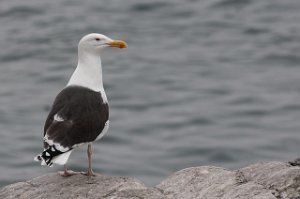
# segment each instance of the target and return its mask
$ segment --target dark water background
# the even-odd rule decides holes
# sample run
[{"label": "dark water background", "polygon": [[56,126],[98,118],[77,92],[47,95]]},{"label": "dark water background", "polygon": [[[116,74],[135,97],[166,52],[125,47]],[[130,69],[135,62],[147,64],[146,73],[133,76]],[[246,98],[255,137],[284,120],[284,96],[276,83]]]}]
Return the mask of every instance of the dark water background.
[{"label": "dark water background", "polygon": [[[55,95],[64,87],[76,66],[77,58],[77,43],[82,36],[91,32],[103,33],[113,38],[124,39],[130,46],[127,50],[109,49],[103,54],[103,66],[105,86],[111,109],[111,127],[108,134],[100,141],[94,144],[94,171],[113,176],[121,175],[137,177],[149,185],[153,185],[177,170],[187,167],[205,165],[212,165],[235,169],[254,162],[275,160],[286,161],[299,156],[300,146],[300,0],[180,0],[160,1],[120,0],[98,1],[61,0],[49,1],[29,0],[25,1],[13,0],[0,0],[0,179],[0,186],[38,176],[45,173],[61,170],[60,165],[53,168],[42,167],[32,159],[41,150],[41,144],[43,124]],[[81,148],[73,153],[69,162],[70,167],[75,170],[85,170],[87,165],[85,148]]]}]

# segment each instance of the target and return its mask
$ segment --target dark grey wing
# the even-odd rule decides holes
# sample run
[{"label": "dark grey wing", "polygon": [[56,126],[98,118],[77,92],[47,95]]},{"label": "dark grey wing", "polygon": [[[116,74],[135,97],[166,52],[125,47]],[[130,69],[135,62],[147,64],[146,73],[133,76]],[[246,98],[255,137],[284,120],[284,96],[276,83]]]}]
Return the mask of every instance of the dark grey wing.
[{"label": "dark grey wing", "polygon": [[[44,126],[44,135],[49,140],[63,147],[72,148],[74,145],[93,141],[97,138],[104,128],[109,116],[109,111],[108,104],[104,103],[100,92],[96,92],[84,87],[74,86],[70,86],[61,91],[56,98]],[[45,148],[48,147],[49,142],[45,142]]]}]

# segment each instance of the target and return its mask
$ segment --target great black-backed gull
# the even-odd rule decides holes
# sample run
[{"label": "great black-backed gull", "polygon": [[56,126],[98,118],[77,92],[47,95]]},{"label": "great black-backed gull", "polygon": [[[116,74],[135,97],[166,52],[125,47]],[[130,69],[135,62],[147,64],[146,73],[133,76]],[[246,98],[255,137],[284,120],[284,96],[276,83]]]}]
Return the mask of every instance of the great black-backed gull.
[{"label": "great black-backed gull", "polygon": [[78,45],[78,64],[66,87],[57,95],[45,123],[43,140],[44,144],[44,151],[35,157],[34,160],[41,161],[41,165],[46,165],[51,167],[54,164],[64,165],[64,171],[58,172],[62,176],[69,176],[77,173],[67,169],[66,164],[74,148],[84,144],[88,144],[87,152],[88,158],[88,171],[83,173],[89,176],[95,175],[92,170],[91,161],[92,150],[91,148],[92,142],[103,137],[109,127],[109,110],[107,98],[104,90],[102,78],[102,69],[100,56],[103,49],[107,47],[113,47],[124,48],[127,46],[125,42],[120,40],[113,40],[101,34],[93,33],[83,36]]}]

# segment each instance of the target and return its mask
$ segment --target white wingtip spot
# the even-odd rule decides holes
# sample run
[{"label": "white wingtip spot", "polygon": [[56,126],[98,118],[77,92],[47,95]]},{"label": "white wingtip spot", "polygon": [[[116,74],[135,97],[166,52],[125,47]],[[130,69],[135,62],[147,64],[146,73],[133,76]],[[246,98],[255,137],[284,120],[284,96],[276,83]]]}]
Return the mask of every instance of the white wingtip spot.
[{"label": "white wingtip spot", "polygon": [[44,166],[46,165],[46,162],[43,160],[42,159],[41,165]]},{"label": "white wingtip spot", "polygon": [[37,156],[34,158],[35,159],[33,160],[38,162],[39,160],[39,158],[38,160],[39,156]]},{"label": "white wingtip spot", "polygon": [[64,153],[53,158],[52,162],[56,164],[62,165],[66,164],[66,163],[68,160],[70,155],[73,150],[71,150],[69,151]]}]

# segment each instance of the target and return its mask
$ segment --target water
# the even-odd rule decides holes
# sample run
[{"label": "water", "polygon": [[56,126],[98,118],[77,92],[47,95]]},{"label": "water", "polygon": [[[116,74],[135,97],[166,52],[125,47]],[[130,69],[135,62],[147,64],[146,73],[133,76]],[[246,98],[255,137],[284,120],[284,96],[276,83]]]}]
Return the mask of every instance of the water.
[{"label": "water", "polygon": [[[300,149],[300,24],[300,0],[190,0],[154,1],[122,0],[98,1],[61,0],[44,2],[37,0],[20,1],[14,0],[1,0],[0,5],[0,84],[0,186],[63,169],[59,166],[52,168],[42,167],[32,159],[41,150],[43,125],[51,104],[56,94],[64,87],[75,67],[77,60],[77,42],[84,35],[91,32],[103,33],[113,38],[126,40],[130,47],[126,50],[110,49],[103,54],[104,79],[111,110],[111,126],[108,134],[93,146],[94,152],[94,170],[107,175],[121,175],[137,177],[149,185],[154,185],[175,171],[187,167],[205,165],[213,165],[234,169],[254,162],[276,160],[285,161],[298,157]],[[80,148],[72,154],[69,165],[73,170],[84,170],[87,166],[85,148]]]}]

